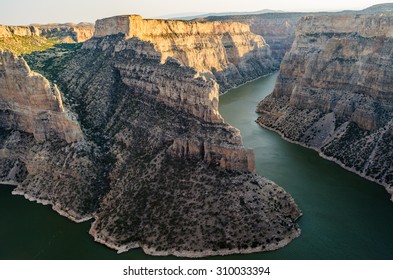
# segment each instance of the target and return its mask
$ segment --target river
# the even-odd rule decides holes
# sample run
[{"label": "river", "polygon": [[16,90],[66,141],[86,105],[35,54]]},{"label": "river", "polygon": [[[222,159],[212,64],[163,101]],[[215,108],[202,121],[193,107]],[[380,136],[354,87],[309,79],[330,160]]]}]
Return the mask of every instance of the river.
[{"label": "river", "polygon": [[[226,121],[240,130],[246,147],[253,148],[256,155],[257,173],[274,181],[287,190],[294,198],[304,214],[299,221],[302,232],[301,236],[282,249],[270,252],[220,257],[226,259],[393,259],[393,203],[385,190],[380,186],[343,169],[336,164],[320,158],[316,152],[285,141],[275,133],[262,128],[255,123],[257,116],[255,109],[258,102],[271,92],[277,77],[277,73],[249,83],[231,91],[220,97],[220,112]],[[119,255],[104,246],[94,242],[88,231],[90,223],[76,224],[52,211],[50,207],[30,202],[19,196],[11,196],[12,187],[0,186],[0,259],[156,259],[157,257],[147,256],[139,249]],[[175,259],[171,257],[164,259]]]}]

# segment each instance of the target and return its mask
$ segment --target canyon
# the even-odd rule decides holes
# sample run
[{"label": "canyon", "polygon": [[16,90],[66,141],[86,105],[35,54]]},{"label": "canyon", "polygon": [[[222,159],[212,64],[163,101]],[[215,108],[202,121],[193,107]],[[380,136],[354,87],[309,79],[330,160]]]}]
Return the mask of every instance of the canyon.
[{"label": "canyon", "polygon": [[393,54],[393,17],[388,13],[390,5],[382,5],[356,12],[320,13],[313,14],[287,13],[211,17],[192,21],[144,19],[138,15],[118,16],[97,20],[96,24],[33,25],[25,27],[0,26],[0,184],[15,185],[13,193],[39,203],[52,205],[52,209],[76,222],[93,221],[89,232],[96,240],[120,253],[139,247],[147,254],[164,256],[201,257],[276,250],[286,245],[301,234],[297,221],[302,213],[292,197],[280,186],[256,173],[255,153],[244,146],[239,130],[226,123],[218,111],[219,95],[250,81],[280,69],[274,92],[258,104],[258,124],[279,134],[287,140],[315,150],[322,156],[363,177],[381,184],[393,196],[393,164],[392,160],[393,134],[392,89],[390,62]]},{"label": "canyon", "polygon": [[[17,185],[14,193],[45,204],[51,204],[54,210],[76,221],[83,221],[94,218],[90,232],[95,240],[121,252],[140,246],[147,254],[195,257],[274,250],[287,244],[301,233],[296,221],[302,214],[291,196],[276,184],[256,174],[254,153],[243,146],[240,132],[224,122],[218,111],[219,93],[270,72],[277,67],[263,38],[250,32],[248,25],[237,23],[201,23],[176,21],[144,20],[139,15],[113,17],[97,21],[94,38],[60,55],[50,56],[50,63],[45,63],[51,50],[17,57],[9,52],[4,52],[0,78],[3,84],[12,84],[0,98],[2,122],[0,179],[4,183],[13,183]],[[25,81],[29,89],[14,85],[18,80]],[[30,70],[25,59],[34,70]]]},{"label": "canyon", "polygon": [[309,16],[302,18],[297,28],[295,41],[290,51],[286,55],[281,65],[279,77],[273,93],[259,104],[257,111],[261,114],[257,121],[263,126],[278,132],[287,139],[317,150],[323,156],[364,177],[377,182],[385,187],[389,193],[393,193],[393,166],[391,149],[393,136],[392,105],[392,91],[390,59],[392,55],[393,17],[389,15],[347,15],[325,16]]}]

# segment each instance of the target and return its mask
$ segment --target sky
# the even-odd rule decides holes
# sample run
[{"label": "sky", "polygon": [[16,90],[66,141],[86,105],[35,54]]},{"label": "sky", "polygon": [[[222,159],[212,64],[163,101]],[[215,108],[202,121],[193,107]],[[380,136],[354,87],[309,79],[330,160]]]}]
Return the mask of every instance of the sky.
[{"label": "sky", "polygon": [[167,0],[163,1],[153,0],[0,0],[0,24],[11,25],[25,25],[33,23],[38,23],[93,22],[97,19],[118,15],[131,14],[139,14],[146,18],[155,18],[169,15],[173,15],[193,13],[198,13],[202,14],[214,12],[235,12],[254,11],[266,9],[289,11],[334,11],[346,9],[362,9],[376,4],[388,2],[386,1],[359,0],[355,1],[335,0],[326,1],[314,0],[271,0],[267,1],[259,0],[203,0],[191,1]]}]

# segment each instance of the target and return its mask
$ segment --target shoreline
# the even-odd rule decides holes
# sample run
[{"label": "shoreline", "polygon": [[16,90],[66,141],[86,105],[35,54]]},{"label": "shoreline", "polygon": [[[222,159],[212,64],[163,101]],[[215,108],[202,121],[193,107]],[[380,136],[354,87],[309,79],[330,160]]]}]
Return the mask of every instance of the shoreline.
[{"label": "shoreline", "polygon": [[118,254],[124,253],[129,251],[133,249],[141,248],[146,255],[166,257],[164,256],[173,256],[181,258],[187,258],[191,259],[218,256],[234,255],[239,254],[244,254],[259,253],[273,251],[277,250],[287,245],[301,235],[301,229],[297,228],[288,235],[283,239],[278,242],[273,244],[263,245],[254,248],[240,249],[228,249],[216,250],[188,251],[180,251],[174,250],[162,251],[158,251],[154,248],[135,242],[124,245],[119,246],[110,242],[110,241],[101,237],[97,236],[94,227],[94,221],[88,233],[93,236],[95,242],[102,244],[106,246],[111,249],[116,250]]},{"label": "shoreline", "polygon": [[230,91],[234,89],[236,89],[249,83],[251,83],[257,80],[262,78],[267,77],[276,73],[280,70],[278,69],[272,72],[261,76],[251,80],[245,82],[236,86],[231,88],[224,92],[219,94],[219,97],[224,95],[228,93]]},{"label": "shoreline", "polygon": [[19,190],[16,189],[12,191],[12,195],[17,195],[22,196],[26,199],[32,202],[37,202],[35,203],[43,205],[45,206],[50,205],[52,209],[53,210],[62,216],[67,218],[76,223],[82,223],[90,220],[94,217],[92,216],[87,216],[79,218],[77,218],[70,213],[62,209],[60,205],[58,204],[54,204],[51,202],[47,200],[39,199],[31,195]]},{"label": "shoreline", "polygon": [[15,181],[0,181],[0,185],[8,186],[17,187],[19,184]]},{"label": "shoreline", "polygon": [[318,153],[318,155],[322,158],[335,163],[340,166],[340,167],[357,175],[363,178],[372,182],[376,183],[384,188],[391,197],[390,199],[393,203],[393,190],[389,190],[390,186],[387,184],[383,182],[377,181],[377,179],[371,177],[363,174],[355,169],[347,166],[345,165],[340,161],[333,157],[330,157],[324,154],[320,149],[313,147],[307,146],[306,144],[288,138],[284,136],[284,134],[280,131],[276,129],[268,127],[257,120],[255,122],[263,128],[273,132],[277,134],[284,140],[290,143],[302,146],[303,147],[308,149],[313,150]]}]

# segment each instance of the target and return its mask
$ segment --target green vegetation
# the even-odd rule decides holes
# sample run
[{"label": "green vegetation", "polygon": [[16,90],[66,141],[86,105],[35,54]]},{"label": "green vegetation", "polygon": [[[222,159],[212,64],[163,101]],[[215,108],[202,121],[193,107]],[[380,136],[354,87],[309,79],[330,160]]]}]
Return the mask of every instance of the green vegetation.
[{"label": "green vegetation", "polygon": [[27,54],[38,51],[43,51],[54,47],[58,42],[57,40],[53,39],[47,39],[43,37],[35,36],[19,36],[15,35],[11,37],[0,37],[0,49],[6,50],[10,50],[18,55]]}]

